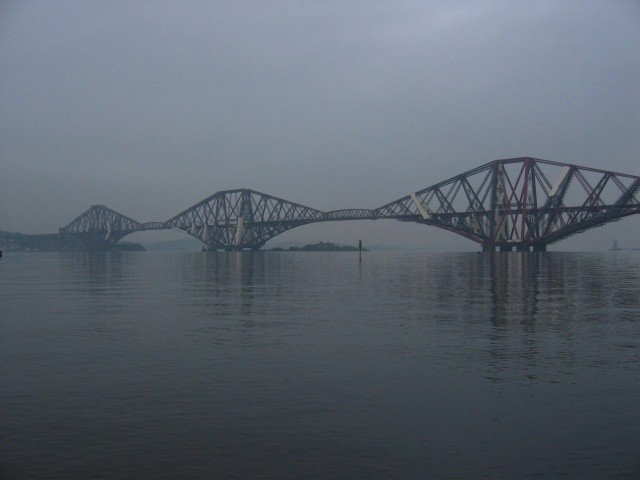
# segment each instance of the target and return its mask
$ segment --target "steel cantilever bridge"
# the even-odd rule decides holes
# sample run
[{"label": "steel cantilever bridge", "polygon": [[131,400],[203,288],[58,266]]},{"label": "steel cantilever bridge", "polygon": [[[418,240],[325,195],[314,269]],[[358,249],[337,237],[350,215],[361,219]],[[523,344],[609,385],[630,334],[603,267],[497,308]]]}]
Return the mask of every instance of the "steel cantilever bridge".
[{"label": "steel cantilever bridge", "polygon": [[258,250],[270,239],[290,229],[312,223],[331,221],[393,219],[430,225],[454,232],[480,244],[485,251],[502,250],[545,251],[548,245],[580,232],[640,212],[640,177],[631,175],[527,157],[493,161],[374,209],[349,209],[325,212],[252,190],[241,189],[218,192],[164,222],[141,223],[101,205],[93,206],[59,231],[62,236],[73,236],[89,248],[106,249],[125,236],[138,231],[166,229],[179,230],[199,239],[208,250]]}]

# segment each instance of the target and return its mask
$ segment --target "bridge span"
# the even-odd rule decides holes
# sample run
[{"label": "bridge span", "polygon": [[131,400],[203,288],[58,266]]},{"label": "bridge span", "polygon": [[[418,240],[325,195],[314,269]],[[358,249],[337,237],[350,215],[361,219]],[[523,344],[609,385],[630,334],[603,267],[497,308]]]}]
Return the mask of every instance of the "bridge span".
[{"label": "bridge span", "polygon": [[534,250],[545,251],[548,245],[578,233],[640,212],[640,177],[632,175],[527,157],[493,161],[373,209],[345,209],[326,212],[249,189],[226,190],[215,193],[166,221],[142,223],[125,216],[103,205],[94,205],[59,231],[61,236],[71,236],[91,249],[106,249],[129,234],[140,231],[167,229],[179,230],[200,240],[206,249],[231,251],[260,249],[267,241],[290,229],[312,223],[332,221],[393,219],[438,227],[463,236],[481,245],[484,251]]}]

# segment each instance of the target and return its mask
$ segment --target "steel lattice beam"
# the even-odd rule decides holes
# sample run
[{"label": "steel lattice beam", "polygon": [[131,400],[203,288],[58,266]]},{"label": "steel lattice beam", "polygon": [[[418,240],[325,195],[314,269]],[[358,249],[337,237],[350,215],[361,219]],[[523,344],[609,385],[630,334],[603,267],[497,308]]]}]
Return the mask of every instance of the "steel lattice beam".
[{"label": "steel lattice beam", "polygon": [[155,222],[143,224],[119,213],[103,205],[94,205],[80,215],[66,226],[59,230],[60,236],[68,235],[72,236],[91,249],[107,249],[125,236],[137,231],[149,230],[164,229],[164,222]]},{"label": "steel lattice beam", "polygon": [[[390,203],[376,209],[378,218],[392,218],[432,225],[452,231],[481,244],[486,250],[511,248],[544,250],[547,245],[587,229],[640,212],[638,197],[640,178],[636,176],[527,157],[494,161]],[[555,178],[553,185],[548,178]]]},{"label": "steel lattice beam", "polygon": [[290,229],[310,223],[363,218],[371,218],[372,210],[345,210],[330,212],[324,212],[276,197],[247,189],[240,189],[219,192],[209,197],[165,222],[167,228],[178,229],[198,238],[211,250],[221,249],[230,250],[259,249],[270,239]]}]

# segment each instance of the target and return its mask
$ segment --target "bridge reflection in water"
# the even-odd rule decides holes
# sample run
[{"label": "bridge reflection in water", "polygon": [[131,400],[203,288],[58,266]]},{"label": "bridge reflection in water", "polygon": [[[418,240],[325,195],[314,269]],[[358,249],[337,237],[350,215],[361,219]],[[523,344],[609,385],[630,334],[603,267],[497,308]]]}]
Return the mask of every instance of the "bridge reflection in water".
[{"label": "bridge reflection in water", "polygon": [[182,231],[200,240],[208,250],[258,250],[270,239],[293,228],[312,223],[332,221],[393,219],[435,226],[463,236],[481,245],[484,251],[502,250],[545,251],[548,245],[580,232],[640,212],[640,177],[636,176],[527,157],[493,161],[374,209],[346,209],[326,212],[252,190],[241,189],[218,192],[164,222],[141,223],[102,205],[93,206],[59,231],[62,237],[71,237],[92,249],[106,249],[129,234],[140,231],[167,229]]}]

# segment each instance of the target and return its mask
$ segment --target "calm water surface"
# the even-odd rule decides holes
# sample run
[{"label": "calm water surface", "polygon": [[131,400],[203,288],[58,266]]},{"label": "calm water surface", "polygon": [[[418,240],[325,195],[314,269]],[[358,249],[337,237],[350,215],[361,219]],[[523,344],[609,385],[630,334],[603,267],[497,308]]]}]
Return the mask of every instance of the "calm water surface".
[{"label": "calm water surface", "polygon": [[0,478],[12,479],[417,478],[640,478],[640,252],[451,254],[365,253],[361,264],[353,253],[120,253],[8,253],[0,261]]}]

